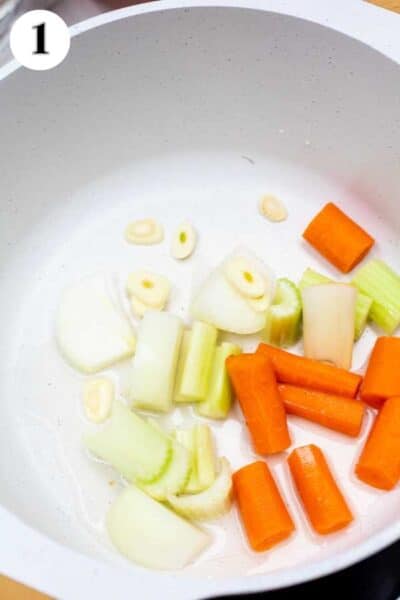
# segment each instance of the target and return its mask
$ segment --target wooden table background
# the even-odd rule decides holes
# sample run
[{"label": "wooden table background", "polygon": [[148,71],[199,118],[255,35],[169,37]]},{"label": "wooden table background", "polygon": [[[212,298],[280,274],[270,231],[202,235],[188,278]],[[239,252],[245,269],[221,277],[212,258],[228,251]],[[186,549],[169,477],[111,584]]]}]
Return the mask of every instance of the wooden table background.
[{"label": "wooden table background", "polygon": [[[0,600],[49,600],[49,597],[29,588],[14,581],[4,576],[0,576]],[[387,9],[400,13],[400,0],[368,0],[372,3]],[[124,6],[130,2],[123,2]]]}]

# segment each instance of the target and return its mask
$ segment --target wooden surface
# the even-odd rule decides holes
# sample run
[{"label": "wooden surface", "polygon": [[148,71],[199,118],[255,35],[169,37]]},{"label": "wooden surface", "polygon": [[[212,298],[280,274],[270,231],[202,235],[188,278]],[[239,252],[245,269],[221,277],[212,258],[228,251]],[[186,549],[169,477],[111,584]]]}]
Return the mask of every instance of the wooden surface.
[{"label": "wooden surface", "polygon": [[[49,600],[49,597],[0,575],[0,600]],[[367,0],[374,4],[390,10],[400,13],[400,0]],[[134,2],[127,2],[123,4],[130,4]]]}]

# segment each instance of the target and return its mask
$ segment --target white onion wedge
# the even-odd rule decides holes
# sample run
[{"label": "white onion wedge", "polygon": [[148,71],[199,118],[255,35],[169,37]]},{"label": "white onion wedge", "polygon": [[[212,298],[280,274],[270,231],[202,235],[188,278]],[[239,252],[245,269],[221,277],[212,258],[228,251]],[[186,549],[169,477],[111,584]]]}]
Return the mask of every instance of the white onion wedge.
[{"label": "white onion wedge", "polygon": [[225,273],[225,265],[236,257],[242,257],[255,266],[258,272],[262,274],[267,283],[267,294],[271,302],[274,294],[274,277],[267,267],[256,256],[246,249],[238,248],[224,262],[215,269],[203,283],[195,295],[191,305],[191,316],[195,319],[204,321],[224,331],[239,334],[252,334],[262,330],[265,325],[267,306],[264,311],[255,310],[250,303],[228,280]]},{"label": "white onion wedge", "polygon": [[107,516],[107,529],[112,542],[120,552],[130,560],[146,567],[157,569],[178,569],[182,568],[195,559],[211,543],[208,535],[185,520],[135,487],[129,487],[122,492],[110,509]]},{"label": "white onion wedge", "polygon": [[357,298],[357,291],[352,285],[329,283],[320,285],[311,286],[302,290],[303,310],[304,353],[306,357],[329,362],[340,368],[351,369],[354,338],[355,312],[355,306]]},{"label": "white onion wedge", "polygon": [[230,509],[232,500],[232,481],[230,464],[226,458],[221,458],[219,474],[211,486],[202,492],[195,494],[179,496],[175,495],[169,495],[167,499],[171,507],[178,513],[192,520],[204,520],[213,519],[220,516],[225,513]]},{"label": "white onion wedge", "polygon": [[170,410],[172,403],[176,370],[183,329],[183,323],[180,318],[167,313],[151,310],[146,312],[138,328],[136,353],[134,358],[129,389],[129,398],[137,408],[162,412]]},{"label": "white onion wedge", "polygon": [[133,355],[135,350],[135,338],[134,333],[128,321],[114,303],[108,291],[106,278],[102,275],[97,275],[82,281],[76,285],[65,290],[62,296],[57,315],[56,326],[56,337],[59,349],[64,357],[72,366],[85,373],[95,373]]}]

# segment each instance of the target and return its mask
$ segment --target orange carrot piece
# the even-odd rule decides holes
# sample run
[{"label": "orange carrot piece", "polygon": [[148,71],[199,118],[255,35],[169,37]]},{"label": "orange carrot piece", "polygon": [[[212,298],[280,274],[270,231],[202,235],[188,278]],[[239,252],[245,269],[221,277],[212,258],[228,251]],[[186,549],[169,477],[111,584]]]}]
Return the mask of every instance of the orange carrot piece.
[{"label": "orange carrot piece", "polygon": [[376,417],[368,438],[360,456],[355,470],[358,478],[369,485],[380,489],[389,490],[395,486],[400,478],[400,397],[392,397],[386,401]]},{"label": "orange carrot piece", "polygon": [[298,356],[266,344],[262,343],[258,346],[257,353],[268,357],[272,362],[276,377],[279,382],[316,390],[342,396],[353,398],[357,395],[358,389],[362,381],[362,377],[360,375],[326,364],[319,361]]},{"label": "orange carrot piece", "polygon": [[278,389],[272,366],[269,359],[259,354],[242,354],[236,356],[232,355],[226,359],[227,370],[231,380],[233,388],[238,399],[250,433],[255,451],[261,454],[271,454],[280,452],[289,447],[291,442],[288,430],[285,410]]},{"label": "orange carrot piece", "polygon": [[320,534],[328,534],[344,528],[353,520],[353,516],[343,496],[338,487],[321,450],[316,445],[308,445],[296,449],[289,455],[288,462],[292,476],[306,512],[313,528]]},{"label": "orange carrot piece", "polygon": [[380,408],[386,399],[393,396],[400,396],[400,338],[386,337],[379,337],[376,342],[370,358],[367,370],[361,390],[361,399],[376,408]]},{"label": "orange carrot piece", "polygon": [[284,384],[280,384],[278,388],[287,413],[301,417],[314,422],[331,429],[356,438],[360,432],[365,411],[365,405],[360,401],[348,398]]},{"label": "orange carrot piece", "polygon": [[275,482],[266,464],[260,460],[242,468],[233,474],[233,484],[235,494],[250,546],[256,551],[260,552],[268,549],[290,536],[295,529],[294,523],[282,498]]},{"label": "orange carrot piece", "polygon": [[374,239],[333,203],[328,203],[314,218],[303,233],[303,237],[321,254],[331,263],[344,273],[350,272],[365,256],[374,244]]}]

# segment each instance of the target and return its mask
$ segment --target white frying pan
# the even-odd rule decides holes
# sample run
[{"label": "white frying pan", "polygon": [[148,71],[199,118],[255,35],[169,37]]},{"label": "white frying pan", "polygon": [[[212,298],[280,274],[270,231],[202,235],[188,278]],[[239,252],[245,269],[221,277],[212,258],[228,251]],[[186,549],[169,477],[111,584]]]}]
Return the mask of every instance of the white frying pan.
[{"label": "white frying pan", "polygon": [[[71,51],[65,63],[50,72],[30,72],[11,63],[0,72],[0,306],[1,324],[0,347],[0,570],[60,598],[129,598],[187,600],[223,593],[273,589],[318,577],[349,565],[385,547],[400,536],[400,491],[377,493],[356,482],[350,473],[360,445],[298,421],[291,422],[295,443],[314,441],[325,449],[358,517],[348,531],[321,541],[314,538],[301,516],[281,458],[270,463],[294,508],[298,532],[290,542],[259,556],[249,552],[235,517],[214,529],[216,543],[203,560],[179,574],[154,573],[127,563],[113,552],[103,532],[102,517],[117,487],[106,484],[114,475],[88,460],[79,444],[84,425],[79,406],[82,379],[59,359],[52,336],[54,313],[62,287],[83,275],[101,270],[123,270],[145,265],[171,277],[177,288],[175,311],[187,301],[192,267],[217,261],[239,241],[252,247],[280,274],[297,279],[305,266],[321,266],[319,258],[298,241],[305,224],[326,200],[336,200],[379,240],[375,251],[399,269],[400,198],[400,17],[357,1],[201,0],[190,2],[169,1],[128,8],[97,17],[74,27]],[[176,265],[169,257],[168,245],[139,250],[123,243],[122,230],[130,219],[143,216],[157,217],[169,231],[187,217],[200,231],[200,243],[192,264]],[[252,458],[244,428],[232,419],[216,433],[220,444],[235,466]],[[272,192],[283,198],[290,212],[285,225],[271,226],[257,217],[255,205],[260,194]],[[363,364],[376,334],[371,330],[356,349],[355,367]]]}]

